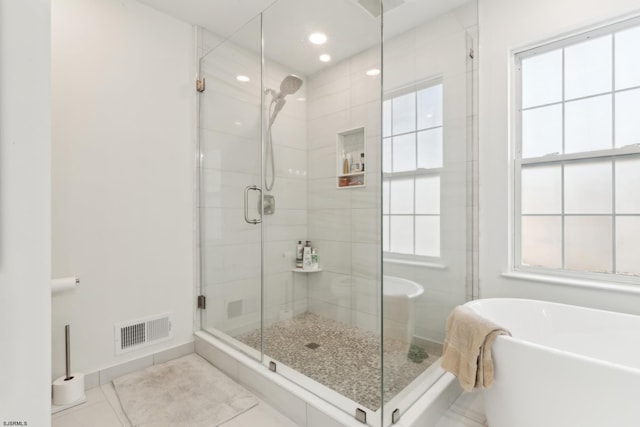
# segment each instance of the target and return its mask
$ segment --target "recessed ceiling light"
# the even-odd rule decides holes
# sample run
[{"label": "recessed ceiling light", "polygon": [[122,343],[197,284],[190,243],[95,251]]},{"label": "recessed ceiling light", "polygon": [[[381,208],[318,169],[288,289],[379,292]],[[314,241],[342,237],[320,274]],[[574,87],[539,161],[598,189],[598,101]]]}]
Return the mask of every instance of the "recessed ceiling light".
[{"label": "recessed ceiling light", "polygon": [[329,62],[331,60],[331,56],[327,54],[323,54],[319,56],[319,60],[322,62]]},{"label": "recessed ceiling light", "polygon": [[323,33],[311,33],[308,38],[311,43],[319,45],[325,44],[327,40],[327,36]]},{"label": "recessed ceiling light", "polygon": [[366,75],[371,76],[376,76],[380,74],[380,69],[377,69],[373,68],[375,69],[371,69],[367,71],[366,70]]},{"label": "recessed ceiling light", "polygon": [[247,76],[243,75],[239,75],[235,77],[237,78],[236,79],[241,82],[249,82],[250,80],[251,79]]}]

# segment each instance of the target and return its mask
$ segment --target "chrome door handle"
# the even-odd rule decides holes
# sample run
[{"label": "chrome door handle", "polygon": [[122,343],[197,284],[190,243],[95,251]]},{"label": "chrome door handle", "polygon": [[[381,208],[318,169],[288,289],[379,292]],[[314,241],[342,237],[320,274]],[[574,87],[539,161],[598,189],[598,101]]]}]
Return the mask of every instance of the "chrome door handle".
[{"label": "chrome door handle", "polygon": [[260,187],[254,185],[252,186],[248,186],[245,188],[244,195],[244,217],[246,222],[252,224],[256,224],[261,223],[262,219],[261,218],[255,219],[249,219],[248,212],[248,194],[250,190],[257,191],[259,191],[262,195],[262,191]]}]

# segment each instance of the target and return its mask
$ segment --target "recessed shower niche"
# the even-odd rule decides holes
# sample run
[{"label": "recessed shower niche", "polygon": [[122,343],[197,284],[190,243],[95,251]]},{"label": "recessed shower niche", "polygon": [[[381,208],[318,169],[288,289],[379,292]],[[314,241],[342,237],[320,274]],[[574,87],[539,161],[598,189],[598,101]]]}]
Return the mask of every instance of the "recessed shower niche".
[{"label": "recessed shower niche", "polygon": [[362,187],[366,185],[365,180],[366,155],[365,150],[366,135],[364,127],[360,127],[337,133],[336,159],[337,167],[337,185],[339,189],[354,187]]}]

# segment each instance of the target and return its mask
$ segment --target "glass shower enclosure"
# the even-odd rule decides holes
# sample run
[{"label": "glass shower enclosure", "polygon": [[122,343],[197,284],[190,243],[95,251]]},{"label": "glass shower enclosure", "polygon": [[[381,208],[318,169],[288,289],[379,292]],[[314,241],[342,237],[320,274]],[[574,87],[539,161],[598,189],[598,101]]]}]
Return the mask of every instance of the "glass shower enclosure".
[{"label": "glass shower enclosure", "polygon": [[[473,65],[466,53],[473,43],[474,3],[460,1],[460,7],[442,11],[421,5],[425,17],[405,25],[412,11],[383,13],[379,0],[326,0],[279,0],[224,40],[205,30],[201,30],[199,76],[205,86],[198,98],[200,283],[208,305],[201,312],[201,328],[351,415],[373,426],[388,425],[420,396],[437,376],[437,363],[444,331],[443,314],[472,295],[472,219],[468,208],[472,203],[472,188],[467,179],[473,172],[473,105],[467,101],[472,96]],[[424,54],[420,38],[441,37],[463,55],[455,69],[416,66],[416,58]],[[382,19],[386,25],[383,63]]]}]

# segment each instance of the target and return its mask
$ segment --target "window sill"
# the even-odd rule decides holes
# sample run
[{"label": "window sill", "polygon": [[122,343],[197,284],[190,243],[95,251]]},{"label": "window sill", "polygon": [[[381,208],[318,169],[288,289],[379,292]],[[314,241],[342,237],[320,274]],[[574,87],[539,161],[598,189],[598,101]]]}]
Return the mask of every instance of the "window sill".
[{"label": "window sill", "polygon": [[561,277],[541,274],[520,272],[507,272],[501,274],[502,277],[512,279],[558,285],[573,287],[610,291],[620,293],[635,294],[640,295],[640,286],[635,284],[625,283],[610,282],[577,278]]},{"label": "window sill", "polygon": [[425,261],[411,260],[392,258],[384,258],[382,262],[388,263],[413,266],[420,267],[428,268],[432,269],[445,270],[448,268],[446,265],[440,263]]}]

